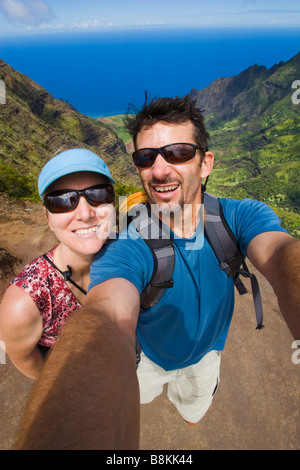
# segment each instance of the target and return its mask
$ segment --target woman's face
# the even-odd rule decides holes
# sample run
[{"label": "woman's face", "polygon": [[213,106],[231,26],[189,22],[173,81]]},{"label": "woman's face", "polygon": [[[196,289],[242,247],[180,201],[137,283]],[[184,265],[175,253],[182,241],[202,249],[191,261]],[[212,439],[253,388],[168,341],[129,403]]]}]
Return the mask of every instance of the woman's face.
[{"label": "woman's face", "polygon": [[[112,228],[114,216],[114,208],[112,204],[104,204],[97,207],[91,206],[82,195],[76,208],[70,212],[58,213],[52,213],[46,210],[48,223],[50,228],[54,233],[61,245],[63,245],[73,252],[83,255],[94,255],[100,250],[110,234]],[[58,190],[67,189],[81,190],[94,185],[108,182],[105,176],[91,172],[78,172],[60,178],[50,185],[46,193]]]}]

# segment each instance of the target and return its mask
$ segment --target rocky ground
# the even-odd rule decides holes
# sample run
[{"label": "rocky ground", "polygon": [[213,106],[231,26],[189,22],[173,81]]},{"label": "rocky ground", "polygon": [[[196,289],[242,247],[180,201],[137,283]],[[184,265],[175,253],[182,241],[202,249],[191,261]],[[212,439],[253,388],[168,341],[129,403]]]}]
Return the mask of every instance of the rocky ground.
[{"label": "rocky ground", "polygon": [[[140,448],[147,450],[197,450],[250,449],[254,450],[273,449],[300,449],[300,418],[299,414],[300,396],[300,364],[292,364],[292,345],[293,339],[280,315],[275,297],[269,284],[258,274],[262,293],[266,328],[260,332],[255,329],[255,318],[251,294],[242,297],[236,296],[236,308],[226,347],[222,355],[221,382],[212,406],[200,423],[192,428],[182,420],[173,406],[167,399],[166,391],[150,404],[141,406],[141,433]],[[46,236],[39,246],[33,244],[35,237],[45,224],[41,207],[37,204],[16,202],[0,194],[0,280],[1,298],[9,281],[18,270],[31,259],[44,252],[54,244],[50,235]],[[4,360],[0,353],[0,414],[1,418],[0,435],[0,450],[10,450],[13,446],[22,416],[32,385],[32,381],[22,376],[11,363],[8,357]]]}]

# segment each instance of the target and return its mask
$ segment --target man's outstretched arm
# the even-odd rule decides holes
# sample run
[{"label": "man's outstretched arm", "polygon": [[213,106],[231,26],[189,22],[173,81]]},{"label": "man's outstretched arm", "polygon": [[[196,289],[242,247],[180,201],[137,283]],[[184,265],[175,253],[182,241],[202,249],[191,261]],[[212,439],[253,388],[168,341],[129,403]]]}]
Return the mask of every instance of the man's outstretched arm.
[{"label": "man's outstretched arm", "polygon": [[254,265],[268,280],[272,286],[277,297],[280,310],[295,340],[300,339],[300,240],[296,239],[285,233],[279,232],[267,232],[259,235],[250,242],[247,253],[250,260]]},{"label": "man's outstretched arm", "polygon": [[135,330],[139,309],[139,294],[135,287],[124,279],[113,279],[93,288],[87,298],[87,305],[72,314],[62,329],[59,338],[50,355],[34,388],[24,418],[16,445],[16,449],[116,449],[138,449],[139,441],[139,391],[136,373],[135,338]]}]

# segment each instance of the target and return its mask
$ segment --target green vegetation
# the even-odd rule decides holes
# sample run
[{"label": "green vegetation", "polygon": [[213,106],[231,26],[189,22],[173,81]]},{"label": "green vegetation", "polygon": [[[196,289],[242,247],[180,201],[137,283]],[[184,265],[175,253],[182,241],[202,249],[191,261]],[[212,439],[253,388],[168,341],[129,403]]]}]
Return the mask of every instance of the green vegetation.
[{"label": "green vegetation", "polygon": [[16,199],[23,199],[32,200],[36,202],[40,201],[39,195],[36,186],[35,181],[31,178],[25,175],[21,175],[12,168],[6,165],[0,164],[0,191]]},{"label": "green vegetation", "polygon": [[[300,143],[299,136],[300,116],[292,116],[282,120],[282,116],[288,113],[287,112],[279,114],[271,113],[257,120],[253,126],[251,122],[247,123],[243,122],[237,131],[236,117],[232,124],[228,121],[222,130],[221,124],[211,132],[212,149],[216,159],[215,168],[210,179],[209,190],[220,196],[223,195],[239,199],[249,197],[263,201],[274,207],[276,213],[280,216],[283,226],[289,230],[294,236],[300,237]],[[293,106],[288,102],[290,108]],[[279,107],[278,102],[275,107]]]},{"label": "green vegetation", "polygon": [[201,108],[207,109],[206,120],[211,136],[211,149],[215,155],[215,166],[209,181],[208,190],[216,195],[240,199],[246,197],[264,201],[272,207],[282,220],[282,225],[295,236],[300,237],[300,106],[292,103],[292,92],[291,85],[296,78],[300,76],[300,53],[286,63],[281,63],[268,70],[264,67],[253,66],[236,77],[228,79],[220,79],[213,83],[205,90],[193,90],[192,94]]},{"label": "green vegetation", "polygon": [[[300,105],[294,105],[291,100],[292,92],[291,85],[295,79],[300,78],[300,53],[287,62],[276,65],[269,69],[255,65],[235,77],[218,79],[205,90],[192,90],[191,95],[205,112],[206,123],[211,136],[210,149],[215,155],[215,166],[209,180],[208,191],[218,196],[240,199],[247,197],[263,201],[270,205],[282,220],[282,225],[295,236],[300,237]],[[56,100],[47,92],[23,75],[16,72],[0,60],[0,78],[6,82],[8,103],[0,108],[0,190],[14,197],[35,199],[37,177],[41,168],[60,146],[85,146],[104,158],[117,182],[116,197],[134,193],[142,188],[131,158],[126,151],[132,144],[130,137],[123,124],[123,115],[112,116],[96,119],[89,118],[78,113],[68,104],[60,100]]]},{"label": "green vegetation", "polygon": [[114,116],[110,116],[101,118],[101,121],[105,123],[109,126],[113,128],[119,137],[126,143],[130,141],[131,141],[131,137],[127,130],[125,129],[123,121],[124,115],[118,115]]},{"label": "green vegetation", "polygon": [[116,183],[115,188],[115,193],[116,197],[123,196],[127,196],[136,192],[141,191],[142,188],[141,187],[137,187],[130,185],[123,185]]},{"label": "green vegetation", "polygon": [[[291,99],[291,84],[295,78],[300,75],[300,53],[290,61],[277,65],[268,70],[264,67],[254,66],[243,72],[239,76],[215,81],[205,90],[194,90],[190,93],[197,99],[201,109],[206,109],[206,121],[211,137],[211,149],[215,155],[215,167],[210,177],[208,191],[220,197],[229,197],[239,199],[247,197],[265,202],[273,208],[282,221],[282,225],[295,236],[300,237],[300,106],[293,105]],[[123,127],[123,115],[104,119],[127,143],[129,138]]]},{"label": "green vegetation", "polygon": [[[13,170],[15,175],[21,178],[17,180],[21,186],[22,177],[26,175],[24,194],[28,194],[28,182],[36,187],[38,175],[46,162],[57,152],[68,148],[81,147],[87,148],[99,155],[104,159],[110,168],[113,176],[120,184],[135,184],[138,179],[133,164],[128,166],[128,157],[124,143],[113,130],[99,120],[82,115],[66,102],[54,99],[51,94],[24,75],[19,73],[0,59],[0,80],[5,81],[7,97],[5,106],[0,106],[0,164]],[[0,192],[9,191],[9,185],[5,183],[3,173],[0,186]],[[18,189],[15,194],[20,194]],[[10,192],[15,193],[14,188]]]},{"label": "green vegetation", "polygon": [[287,210],[282,209],[278,207],[274,206],[270,204],[270,206],[278,216],[282,222],[282,226],[286,228],[292,235],[298,238],[300,238],[300,214],[298,213],[290,212]]}]

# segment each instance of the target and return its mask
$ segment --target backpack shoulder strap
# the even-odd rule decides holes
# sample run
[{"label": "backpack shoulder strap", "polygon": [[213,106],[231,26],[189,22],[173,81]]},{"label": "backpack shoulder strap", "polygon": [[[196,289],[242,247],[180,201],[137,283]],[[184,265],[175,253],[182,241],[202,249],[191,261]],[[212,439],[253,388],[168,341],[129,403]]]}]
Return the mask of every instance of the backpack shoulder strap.
[{"label": "backpack shoulder strap", "polygon": [[162,225],[159,220],[152,216],[150,218],[150,208],[148,204],[141,203],[134,207],[136,213],[133,217],[132,221],[137,231],[149,247],[153,256],[154,267],[151,279],[140,296],[141,310],[155,306],[164,294],[165,289],[173,287],[173,282],[172,278],[175,262],[175,256],[173,242],[169,233],[164,232]]},{"label": "backpack shoulder strap", "polygon": [[[219,261],[220,268],[225,271],[228,277],[232,277],[234,279],[240,267],[244,260],[244,257],[240,251],[238,245],[234,236],[224,217],[221,205],[218,198],[208,193],[203,193],[203,200],[205,212],[205,222],[204,226],[206,235]],[[241,288],[241,294],[246,293],[246,289]]]},{"label": "backpack shoulder strap", "polygon": [[242,255],[235,237],[224,217],[222,207],[218,198],[205,192],[203,192],[203,201],[206,215],[205,224],[205,233],[219,262],[220,268],[225,271],[228,277],[232,277],[235,285],[240,295],[247,293],[246,289],[239,276],[250,277],[257,322],[257,329],[261,329],[264,327],[263,322],[263,314],[262,305],[259,287],[257,280],[254,274],[250,273],[245,261],[245,257]]}]

